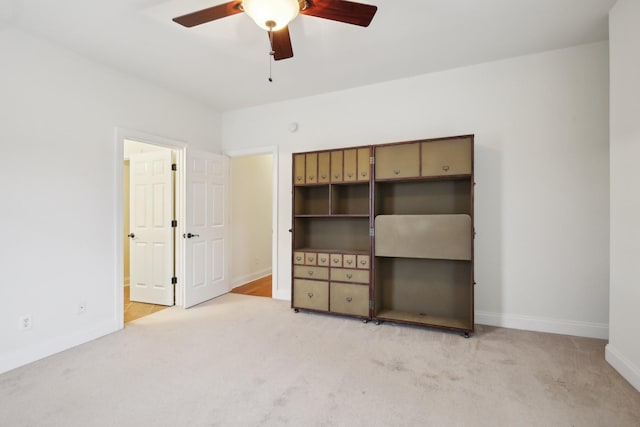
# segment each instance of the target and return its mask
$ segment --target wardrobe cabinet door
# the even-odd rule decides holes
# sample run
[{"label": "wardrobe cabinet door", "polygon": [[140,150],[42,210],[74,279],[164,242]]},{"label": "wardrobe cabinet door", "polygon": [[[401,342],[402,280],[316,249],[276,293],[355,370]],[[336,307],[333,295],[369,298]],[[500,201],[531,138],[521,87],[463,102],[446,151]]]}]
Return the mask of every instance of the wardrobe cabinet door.
[{"label": "wardrobe cabinet door", "polygon": [[428,177],[433,176],[462,175],[471,174],[472,145],[470,139],[466,138],[428,142],[422,143],[422,176]]},{"label": "wardrobe cabinet door", "polygon": [[294,185],[301,184],[305,184],[305,154],[295,154],[293,160],[294,158]]},{"label": "wardrobe cabinet door", "polygon": [[412,143],[406,144],[377,147],[375,157],[375,179],[388,179],[418,177],[420,174],[420,143]]},{"label": "wardrobe cabinet door", "polygon": [[369,181],[370,175],[370,161],[369,148],[361,148],[357,150],[358,173],[357,178],[358,181]]},{"label": "wardrobe cabinet door", "polygon": [[319,152],[318,155],[318,176],[317,183],[326,183],[330,182],[330,152]]},{"label": "wardrobe cabinet door", "polygon": [[345,182],[349,182],[356,181],[357,175],[357,150],[353,149],[344,150],[344,174],[343,179]]},{"label": "wardrobe cabinet door", "polygon": [[306,153],[306,184],[312,184],[317,183],[318,161],[318,153]]},{"label": "wardrobe cabinet door", "polygon": [[331,151],[331,182],[343,182],[343,151],[341,150]]}]

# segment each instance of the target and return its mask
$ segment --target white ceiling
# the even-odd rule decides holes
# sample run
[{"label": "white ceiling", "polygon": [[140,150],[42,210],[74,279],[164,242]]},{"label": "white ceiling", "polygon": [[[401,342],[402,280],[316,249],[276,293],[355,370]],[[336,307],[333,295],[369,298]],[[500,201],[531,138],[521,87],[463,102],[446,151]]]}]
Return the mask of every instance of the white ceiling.
[{"label": "white ceiling", "polygon": [[77,52],[86,57],[203,101],[220,111],[224,111],[338,90],[510,57],[608,39],[607,15],[616,0],[363,0],[379,7],[370,27],[364,28],[301,15],[289,25],[295,57],[273,63],[273,83],[269,83],[269,45],[267,35],[243,13],[188,29],[173,23],[170,18],[225,2],[220,0],[0,0],[0,29],[11,24]]}]

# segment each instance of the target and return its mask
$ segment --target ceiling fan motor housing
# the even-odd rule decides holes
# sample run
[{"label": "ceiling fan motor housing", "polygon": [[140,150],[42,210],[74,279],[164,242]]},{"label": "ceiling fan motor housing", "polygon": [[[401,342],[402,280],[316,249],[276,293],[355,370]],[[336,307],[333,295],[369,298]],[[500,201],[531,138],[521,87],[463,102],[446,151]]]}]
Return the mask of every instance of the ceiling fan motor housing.
[{"label": "ceiling fan motor housing", "polygon": [[242,0],[242,6],[244,10],[255,22],[260,27],[268,31],[277,31],[288,25],[298,14],[300,10],[300,5],[299,0]]}]

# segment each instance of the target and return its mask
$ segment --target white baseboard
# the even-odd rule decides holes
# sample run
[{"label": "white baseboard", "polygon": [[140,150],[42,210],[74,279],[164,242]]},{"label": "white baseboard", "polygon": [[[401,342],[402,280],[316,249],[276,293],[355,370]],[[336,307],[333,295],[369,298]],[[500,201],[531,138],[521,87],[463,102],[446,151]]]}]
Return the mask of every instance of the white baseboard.
[{"label": "white baseboard", "polygon": [[264,277],[272,274],[272,269],[270,267],[263,270],[246,275],[231,280],[231,287],[232,289],[243,285]]},{"label": "white baseboard", "polygon": [[614,347],[611,344],[607,344],[605,348],[605,360],[623,377],[636,389],[640,392],[640,367],[636,366],[624,356]]},{"label": "white baseboard", "polygon": [[273,296],[274,299],[290,301],[291,299],[291,290],[289,289],[285,289],[281,290],[278,290]]},{"label": "white baseboard", "polygon": [[574,321],[533,316],[518,315],[479,311],[475,311],[475,322],[480,324],[525,330],[586,337],[602,339],[608,339],[608,324]]},{"label": "white baseboard", "polygon": [[80,331],[45,342],[33,345],[9,354],[0,358],[0,374],[55,354],[114,332],[120,329],[114,320],[110,320]]}]

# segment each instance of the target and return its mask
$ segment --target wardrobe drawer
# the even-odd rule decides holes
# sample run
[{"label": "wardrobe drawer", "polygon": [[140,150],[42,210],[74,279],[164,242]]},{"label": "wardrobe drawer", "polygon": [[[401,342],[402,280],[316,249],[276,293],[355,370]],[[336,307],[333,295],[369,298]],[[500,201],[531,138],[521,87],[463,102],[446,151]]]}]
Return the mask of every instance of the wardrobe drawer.
[{"label": "wardrobe drawer", "polygon": [[356,255],[350,254],[344,254],[343,257],[343,266],[345,267],[352,268],[356,268]]},{"label": "wardrobe drawer", "polygon": [[305,253],[305,265],[316,265],[317,254],[312,252],[309,252]]},{"label": "wardrobe drawer", "polygon": [[323,253],[318,253],[317,256],[317,265],[320,266],[328,267],[330,265],[330,261],[329,254]]},{"label": "wardrobe drawer", "polygon": [[357,268],[366,269],[368,270],[370,266],[370,257],[367,255],[358,255],[357,258]]},{"label": "wardrobe drawer", "polygon": [[328,311],[328,282],[299,279],[294,280],[293,299],[293,306],[297,308],[305,308],[317,310]]},{"label": "wardrobe drawer", "polygon": [[305,263],[305,253],[303,252],[294,252],[293,259],[293,263],[301,265]]},{"label": "wardrobe drawer", "polygon": [[422,143],[422,176],[437,176],[456,175],[471,174],[472,145],[470,138],[461,138],[459,139],[454,139]]},{"label": "wardrobe drawer", "polygon": [[369,270],[343,269],[331,269],[331,280],[334,281],[348,282],[363,283],[369,283]]},{"label": "wardrobe drawer", "polygon": [[332,282],[330,285],[330,311],[338,313],[362,316],[369,316],[369,287],[367,286],[353,284]]},{"label": "wardrobe drawer", "polygon": [[376,147],[375,158],[375,179],[381,179],[405,178],[412,177],[418,177],[420,173],[420,147],[419,143],[406,144]]},{"label": "wardrobe drawer", "polygon": [[331,254],[330,257],[331,267],[342,267],[342,254]]},{"label": "wardrobe drawer", "polygon": [[294,277],[299,278],[304,278],[320,280],[326,280],[329,278],[328,269],[327,267],[320,267],[306,266],[294,265]]}]

